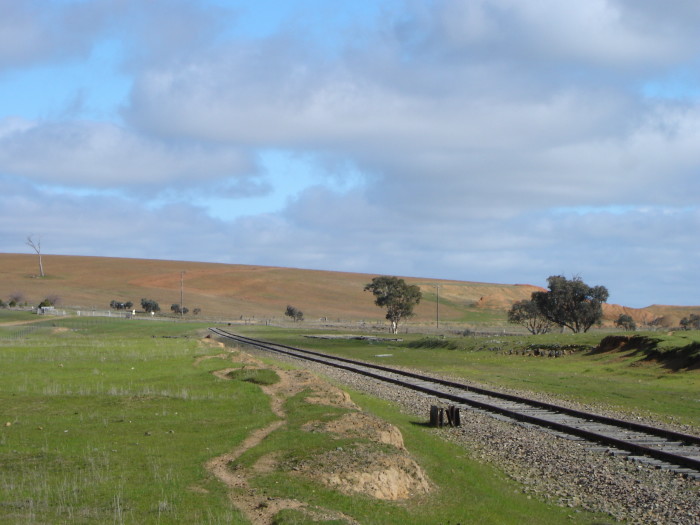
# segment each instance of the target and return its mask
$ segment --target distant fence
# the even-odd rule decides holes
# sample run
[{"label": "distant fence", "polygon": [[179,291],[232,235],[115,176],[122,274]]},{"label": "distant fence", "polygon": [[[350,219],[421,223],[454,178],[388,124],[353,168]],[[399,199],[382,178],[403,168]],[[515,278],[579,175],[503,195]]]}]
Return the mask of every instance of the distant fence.
[{"label": "distant fence", "polygon": [[41,306],[36,308],[36,315],[64,316],[67,315],[66,310],[59,310],[52,306],[47,306],[43,307]]},{"label": "distant fence", "polygon": [[[222,324],[231,326],[262,325],[284,328],[316,329],[320,331],[329,330],[346,330],[350,332],[373,333],[390,333],[389,324],[384,320],[375,319],[363,320],[356,320],[322,317],[296,322],[280,316],[238,316],[231,318],[208,316],[153,315],[144,312],[122,311],[90,309],[75,309],[70,307],[66,310],[47,307],[41,310],[33,309],[37,314],[48,317],[73,317],[73,321],[66,319],[59,322],[65,322],[80,328],[111,321],[126,320],[139,320]],[[427,336],[448,337],[486,337],[529,336],[525,328],[513,325],[504,326],[472,325],[449,321],[434,323],[408,321],[401,324],[399,328],[399,334],[423,334]],[[32,333],[38,328],[53,322],[47,319],[31,326],[0,327],[0,339],[21,339]],[[619,329],[607,327],[595,328],[591,330],[597,332],[618,333]],[[84,322],[76,322],[78,317]]]},{"label": "distant fence", "polygon": [[128,319],[133,317],[132,312],[117,312],[110,310],[77,310],[75,315],[82,317],[105,317],[126,318]]}]

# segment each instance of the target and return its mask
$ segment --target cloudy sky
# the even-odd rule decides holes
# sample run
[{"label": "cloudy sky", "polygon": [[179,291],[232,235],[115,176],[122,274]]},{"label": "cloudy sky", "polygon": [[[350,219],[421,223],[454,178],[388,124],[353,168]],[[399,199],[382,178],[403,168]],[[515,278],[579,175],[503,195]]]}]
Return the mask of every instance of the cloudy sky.
[{"label": "cloudy sky", "polygon": [[700,195],[700,2],[689,0],[367,0],[0,0],[0,252],[31,253],[26,236],[40,240],[43,253],[226,262],[545,286],[548,275],[581,276],[588,284],[608,287],[611,302],[639,307],[655,304],[700,305],[699,267]]}]

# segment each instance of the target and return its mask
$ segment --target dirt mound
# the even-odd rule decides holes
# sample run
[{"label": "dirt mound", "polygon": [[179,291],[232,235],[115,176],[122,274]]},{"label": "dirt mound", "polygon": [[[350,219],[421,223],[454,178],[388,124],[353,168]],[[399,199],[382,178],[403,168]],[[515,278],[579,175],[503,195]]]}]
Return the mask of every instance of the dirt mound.
[{"label": "dirt mound", "polygon": [[340,437],[344,438],[359,437],[378,443],[390,445],[401,450],[405,449],[402,435],[399,429],[385,421],[365,413],[361,412],[350,412],[335,420],[330,421],[326,423],[316,422],[311,422],[301,428],[308,431],[319,431],[336,434]]},{"label": "dirt mound", "polygon": [[362,494],[382,500],[402,500],[429,493],[431,489],[427,476],[420,466],[406,453],[397,449],[394,454],[367,444],[358,444],[348,449],[340,447],[296,466],[295,473],[318,481],[330,488],[337,490],[345,494]]},{"label": "dirt mound", "polygon": [[306,397],[305,401],[315,404],[328,405],[351,409],[356,409],[360,408],[352,401],[348,393],[314,377],[315,381],[310,385],[313,393]]},{"label": "dirt mound", "polygon": [[602,353],[615,351],[619,351],[625,348],[629,342],[630,338],[629,336],[608,336],[601,340],[601,341],[597,347],[592,351],[595,353]]},{"label": "dirt mound", "polygon": [[225,348],[225,344],[222,342],[214,339],[209,336],[203,337],[200,341],[203,345],[220,348]]},{"label": "dirt mound", "polygon": [[[402,500],[429,493],[431,486],[426,474],[418,464],[413,460],[405,449],[402,435],[399,429],[387,422],[363,412],[350,412],[337,419],[324,423],[316,421],[309,423],[302,428],[308,431],[318,431],[336,434],[338,438],[368,440],[373,443],[354,442],[350,447],[340,447],[312,459],[293,466],[292,470],[297,474],[320,482],[326,486],[346,494],[361,494],[384,500]],[[379,448],[377,444],[386,446]]]}]

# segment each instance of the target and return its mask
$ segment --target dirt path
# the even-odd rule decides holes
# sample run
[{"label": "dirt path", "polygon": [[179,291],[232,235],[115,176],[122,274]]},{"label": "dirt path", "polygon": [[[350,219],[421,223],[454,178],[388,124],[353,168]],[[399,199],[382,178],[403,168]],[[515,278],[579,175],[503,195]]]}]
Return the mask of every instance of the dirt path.
[{"label": "dirt path", "polygon": [[240,489],[229,493],[232,503],[255,525],[271,524],[276,513],[283,509],[298,508],[304,506],[301,502],[290,500],[283,500],[279,499],[271,501],[257,494],[257,491],[250,489],[248,482],[248,473],[242,469],[233,470],[228,466],[247,451],[255,447],[266,437],[285,424],[285,420],[279,420],[253,432],[233,451],[211,459],[205,465],[207,469],[230,489]]}]

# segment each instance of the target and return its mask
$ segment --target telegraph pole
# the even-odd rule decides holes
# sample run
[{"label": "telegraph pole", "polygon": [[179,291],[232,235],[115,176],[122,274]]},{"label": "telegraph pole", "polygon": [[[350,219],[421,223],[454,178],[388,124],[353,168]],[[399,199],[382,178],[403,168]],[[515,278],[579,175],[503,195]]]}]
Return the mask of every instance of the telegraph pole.
[{"label": "telegraph pole", "polygon": [[184,286],[184,277],[185,271],[181,271],[180,274],[181,274],[180,291],[180,311],[181,319],[183,318],[184,312],[184,304],[183,300]]},{"label": "telegraph pole", "polygon": [[439,329],[439,291],[440,285],[436,283],[436,328]]}]

